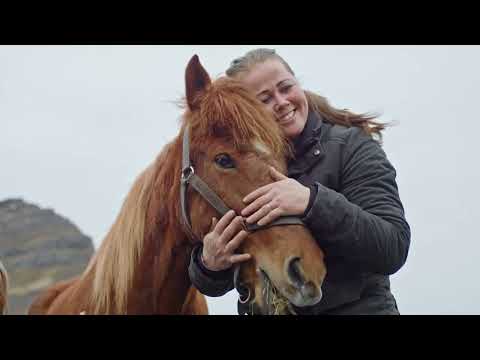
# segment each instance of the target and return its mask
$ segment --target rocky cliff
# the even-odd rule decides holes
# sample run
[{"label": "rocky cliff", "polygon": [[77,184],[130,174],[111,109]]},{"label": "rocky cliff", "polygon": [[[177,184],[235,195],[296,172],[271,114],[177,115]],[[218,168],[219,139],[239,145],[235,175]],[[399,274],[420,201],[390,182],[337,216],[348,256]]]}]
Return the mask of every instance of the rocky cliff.
[{"label": "rocky cliff", "polygon": [[35,296],[43,289],[55,282],[72,277],[83,272],[94,251],[93,241],[86,236],[69,220],[57,214],[51,209],[45,209],[33,204],[27,203],[20,199],[10,199],[0,202],[0,258],[8,272],[10,282],[8,314],[25,314],[27,308]]}]

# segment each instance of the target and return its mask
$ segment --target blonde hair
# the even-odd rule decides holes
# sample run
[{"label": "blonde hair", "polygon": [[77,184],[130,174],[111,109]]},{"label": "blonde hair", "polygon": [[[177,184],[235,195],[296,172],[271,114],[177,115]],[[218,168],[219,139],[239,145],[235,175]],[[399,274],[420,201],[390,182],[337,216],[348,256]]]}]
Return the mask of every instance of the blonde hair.
[{"label": "blonde hair", "polygon": [[[386,123],[381,123],[375,120],[380,115],[375,113],[366,113],[358,114],[346,109],[338,109],[329,104],[327,98],[310,91],[304,90],[308,103],[309,109],[321,115],[325,121],[332,124],[336,124],[348,127],[354,126],[362,128],[368,134],[372,136],[376,135],[380,141],[382,137],[381,131],[385,129],[390,124]],[[264,62],[268,60],[276,60],[283,64],[289,73],[296,76],[289,64],[273,49],[259,48],[249,51],[244,55],[233,60],[226,71],[226,75],[233,78],[237,78],[240,74],[248,72],[256,65]]]}]

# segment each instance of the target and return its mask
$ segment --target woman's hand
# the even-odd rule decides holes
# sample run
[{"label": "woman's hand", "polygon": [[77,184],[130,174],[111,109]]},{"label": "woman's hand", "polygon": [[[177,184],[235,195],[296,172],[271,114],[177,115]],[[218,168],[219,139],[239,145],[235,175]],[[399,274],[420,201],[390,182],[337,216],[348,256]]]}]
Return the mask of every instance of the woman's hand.
[{"label": "woman's hand", "polygon": [[297,181],[287,177],[276,170],[272,166],[269,171],[276,182],[261,187],[249,194],[243,199],[244,203],[251,203],[241,211],[242,216],[248,216],[246,222],[251,223],[258,222],[258,225],[264,225],[269,223],[281,216],[294,215],[302,215],[305,211],[308,205],[310,194],[310,189],[304,186]]},{"label": "woman's hand", "polygon": [[251,258],[251,254],[234,254],[235,251],[247,236],[248,232],[243,229],[243,218],[240,216],[236,216],[234,211],[230,209],[218,222],[216,218],[212,218],[212,225],[209,233],[205,235],[203,241],[202,262],[207,268],[213,271],[218,271],[227,269],[236,263],[245,261]]}]

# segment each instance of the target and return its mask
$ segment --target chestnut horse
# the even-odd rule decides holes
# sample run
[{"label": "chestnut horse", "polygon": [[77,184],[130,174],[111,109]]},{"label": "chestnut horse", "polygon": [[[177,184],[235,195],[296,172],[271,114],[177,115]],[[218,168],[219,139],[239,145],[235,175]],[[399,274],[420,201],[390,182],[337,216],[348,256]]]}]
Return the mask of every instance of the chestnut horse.
[{"label": "chestnut horse", "polygon": [[7,306],[8,284],[8,277],[7,272],[1,261],[0,262],[0,315],[5,314],[7,310]]},{"label": "chestnut horse", "polygon": [[[228,207],[239,213],[245,207],[241,199],[255,189],[274,181],[269,174],[269,166],[274,166],[284,174],[290,147],[277,123],[260,102],[239,83],[222,76],[213,83],[195,55],[193,56],[186,69],[186,108],[178,136],[164,148],[157,158],[136,180],[125,200],[115,222],[83,274],[74,279],[55,284],[36,299],[29,309],[29,314],[208,314],[206,300],[192,285],[188,275],[188,266],[192,249],[210,229],[212,217],[219,217],[218,211],[190,186],[184,198],[188,201],[188,221],[182,221],[182,206],[180,201],[183,145],[183,136],[187,133],[189,162],[195,167],[195,174],[205,182]],[[321,286],[326,273],[323,254],[308,230],[298,223],[264,228],[250,233],[244,241],[241,251],[252,253],[252,259],[242,264],[236,274],[237,289],[248,290],[248,304],[260,314],[272,314],[272,302],[267,301],[273,294],[297,306],[309,306],[321,300]],[[290,313],[286,307],[275,313]]]}]

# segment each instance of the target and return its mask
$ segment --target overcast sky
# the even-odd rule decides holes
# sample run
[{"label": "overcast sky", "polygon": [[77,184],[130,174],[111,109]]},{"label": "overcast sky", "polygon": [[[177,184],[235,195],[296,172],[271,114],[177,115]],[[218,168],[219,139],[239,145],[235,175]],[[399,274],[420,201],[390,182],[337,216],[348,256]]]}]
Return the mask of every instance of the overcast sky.
[{"label": "overcast sky", "polygon": [[[221,75],[232,59],[257,46],[0,46],[0,199],[19,197],[43,207],[49,207],[74,222],[98,246],[112,224],[134,179],[158,154],[165,143],[177,134],[180,111],[174,104],[184,93],[184,71],[189,58],[195,53],[212,77]],[[480,130],[478,108],[480,101],[480,46],[274,46],[264,45],[276,49],[291,65],[304,88],[318,92],[328,98],[333,105],[358,112],[379,111],[383,121],[394,121],[398,124],[385,133],[384,149],[396,169],[400,193],[412,231],[410,252],[406,265],[391,278],[393,291],[402,314],[480,314],[479,266],[477,261],[480,237],[478,233],[480,172],[477,147]],[[207,298],[211,314],[236,314],[236,291],[219,298]]]}]

